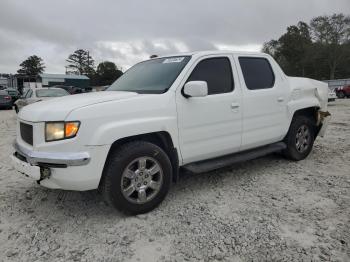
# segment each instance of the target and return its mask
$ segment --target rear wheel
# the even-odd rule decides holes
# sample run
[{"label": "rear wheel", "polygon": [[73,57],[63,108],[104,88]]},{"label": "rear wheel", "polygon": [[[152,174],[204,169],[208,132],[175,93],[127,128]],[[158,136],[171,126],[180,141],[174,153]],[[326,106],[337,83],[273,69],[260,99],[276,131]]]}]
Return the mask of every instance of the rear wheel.
[{"label": "rear wheel", "polygon": [[285,141],[288,147],[284,151],[284,155],[288,158],[292,160],[297,161],[304,159],[308,156],[312,149],[315,137],[315,127],[313,122],[310,118],[303,116],[297,116],[293,118],[293,119]]},{"label": "rear wheel", "polygon": [[339,91],[337,94],[338,98],[344,98],[345,96],[345,95],[343,91]]},{"label": "rear wheel", "polygon": [[172,170],[171,163],[166,153],[159,147],[151,143],[142,141],[128,143],[124,145],[119,149],[111,153],[105,170],[104,177],[101,184],[101,190],[105,200],[109,204],[115,206],[118,210],[133,214],[138,214],[147,212],[158,206],[164,199],[170,187],[172,174]]}]

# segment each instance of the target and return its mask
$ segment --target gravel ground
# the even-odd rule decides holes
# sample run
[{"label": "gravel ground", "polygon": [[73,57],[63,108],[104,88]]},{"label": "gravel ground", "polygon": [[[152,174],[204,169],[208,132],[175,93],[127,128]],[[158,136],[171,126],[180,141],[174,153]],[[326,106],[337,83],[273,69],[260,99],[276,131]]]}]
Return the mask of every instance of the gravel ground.
[{"label": "gravel ground", "polygon": [[277,155],[273,155],[233,166],[219,171],[199,175],[182,174],[179,182],[172,187],[168,196],[161,206],[149,214],[132,217],[128,217],[105,205],[96,191],[82,192],[71,192],[45,189],[14,171],[10,165],[8,155],[12,152],[11,144],[15,135],[15,115],[13,111],[0,110],[0,260],[5,261],[271,261],[350,261],[350,99],[333,102],[328,109],[334,115],[325,138],[318,138],[311,154],[306,160],[299,162],[290,162]]}]

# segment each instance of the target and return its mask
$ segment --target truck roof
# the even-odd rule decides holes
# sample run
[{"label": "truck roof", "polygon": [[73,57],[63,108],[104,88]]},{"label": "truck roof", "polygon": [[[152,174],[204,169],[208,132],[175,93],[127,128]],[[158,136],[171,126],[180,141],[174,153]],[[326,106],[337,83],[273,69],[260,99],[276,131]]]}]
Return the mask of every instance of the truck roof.
[{"label": "truck roof", "polygon": [[210,51],[199,51],[189,52],[179,53],[164,55],[156,57],[154,58],[160,58],[174,56],[196,56],[201,57],[199,56],[215,55],[226,54],[245,55],[254,55],[263,56],[267,56],[269,55],[261,52],[251,52],[239,51],[221,50],[212,50]]}]

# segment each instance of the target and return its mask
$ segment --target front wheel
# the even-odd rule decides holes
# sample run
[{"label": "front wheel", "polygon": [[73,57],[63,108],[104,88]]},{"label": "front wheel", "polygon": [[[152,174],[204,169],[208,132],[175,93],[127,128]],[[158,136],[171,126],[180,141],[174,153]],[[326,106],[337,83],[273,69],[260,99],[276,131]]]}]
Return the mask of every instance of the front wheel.
[{"label": "front wheel", "polygon": [[308,117],[302,116],[296,116],[292,121],[291,125],[285,140],[287,147],[284,151],[284,155],[289,159],[297,161],[304,159],[308,156],[312,149],[315,137],[314,127],[314,123]]},{"label": "front wheel", "polygon": [[119,210],[132,214],[136,214],[145,213],[152,210],[162,202],[169,190],[172,179],[172,170],[171,163],[168,156],[161,148],[154,144],[142,141],[138,141],[128,143],[122,146],[117,150],[111,153],[106,166],[103,179],[101,185],[101,190],[106,202],[114,206]]}]

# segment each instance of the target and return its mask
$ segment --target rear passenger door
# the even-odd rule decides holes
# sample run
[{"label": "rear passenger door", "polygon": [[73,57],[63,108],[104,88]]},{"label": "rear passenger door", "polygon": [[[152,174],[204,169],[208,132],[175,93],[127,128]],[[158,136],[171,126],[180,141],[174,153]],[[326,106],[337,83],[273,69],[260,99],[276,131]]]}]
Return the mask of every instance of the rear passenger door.
[{"label": "rear passenger door", "polygon": [[[177,90],[177,103],[179,134],[180,148],[184,164],[215,157],[235,152],[239,150],[241,143],[241,131],[242,127],[241,118],[241,91],[239,87],[239,82],[235,83],[234,79],[237,79],[237,71],[234,65],[232,56],[228,55],[202,58],[192,65],[179,90]],[[190,81],[206,81],[208,85],[208,96],[204,97],[193,97],[187,98],[182,95],[183,85]]]},{"label": "rear passenger door", "polygon": [[286,104],[288,91],[285,81],[282,77],[280,70],[273,60],[268,57],[246,56],[241,56],[237,55],[235,58],[237,63],[240,67],[239,73],[242,87],[243,97],[243,115],[242,150],[264,145],[282,140],[284,135],[285,129],[287,122],[287,108]]}]

